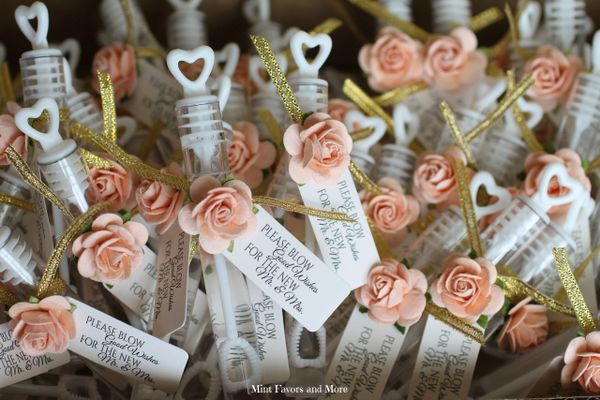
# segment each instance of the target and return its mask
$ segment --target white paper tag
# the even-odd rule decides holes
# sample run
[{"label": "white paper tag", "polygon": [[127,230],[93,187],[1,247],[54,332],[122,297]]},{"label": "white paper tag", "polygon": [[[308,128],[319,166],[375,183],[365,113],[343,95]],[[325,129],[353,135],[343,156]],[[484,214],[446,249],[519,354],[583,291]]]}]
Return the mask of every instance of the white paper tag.
[{"label": "white paper tag", "polygon": [[117,299],[128,307],[138,315],[146,322],[150,321],[152,306],[154,303],[154,296],[157,278],[156,255],[153,251],[144,245],[143,250],[144,256],[140,266],[134,270],[128,278],[114,285],[104,285]]},{"label": "white paper tag", "polygon": [[357,305],[354,309],[328,369],[326,377],[326,383],[341,390],[333,394],[329,394],[324,397],[338,399],[362,399],[367,400],[380,398],[392,369],[400,352],[405,336],[394,325],[382,324],[372,320],[367,313],[362,313]]},{"label": "white paper tag", "polygon": [[358,223],[352,223],[308,216],[322,255],[327,265],[334,269],[353,289],[366,283],[369,269],[379,260],[378,252],[353,181],[349,171],[345,171],[334,185],[323,187],[311,181],[303,185],[299,185],[299,190],[306,206],[322,209],[343,212]]},{"label": "white paper tag", "polygon": [[254,320],[256,336],[256,349],[259,357],[262,370],[262,383],[267,384],[284,382],[290,377],[289,364],[286,343],[282,309],[268,296],[264,293],[251,282],[247,282],[254,315]]},{"label": "white paper tag", "polygon": [[181,347],[186,350],[190,354],[194,354],[197,347],[198,346],[206,328],[210,320],[207,298],[205,294],[201,290],[197,289],[197,291],[192,310],[188,317],[188,325],[184,339]]},{"label": "white paper tag", "polygon": [[314,332],[319,329],[349,293],[350,289],[347,284],[261,207],[256,205],[255,209],[258,220],[256,234],[245,240],[236,240],[230,248],[223,253],[245,276],[283,308],[307,329]]},{"label": "white paper tag", "polygon": [[418,352],[416,364],[410,381],[408,399],[413,400],[432,399],[465,399],[468,394],[480,347],[480,344],[432,316],[428,316]]},{"label": "white paper tag", "polygon": [[51,369],[67,364],[70,360],[69,351],[58,354],[54,354],[48,353],[40,356],[32,357],[24,353],[19,346],[17,341],[11,339],[12,329],[9,322],[0,325],[0,388],[5,387],[47,372]]},{"label": "white paper tag", "polygon": [[77,307],[73,313],[75,320],[77,331],[75,338],[70,341],[69,349],[83,357],[150,386],[169,392],[174,392],[177,388],[187,362],[188,355],[185,351],[130,326],[82,303],[72,298],[67,299]]},{"label": "white paper tag", "polygon": [[152,126],[157,120],[163,123],[166,131],[176,132],[176,128],[174,109],[175,102],[183,97],[183,91],[181,87],[174,78],[164,71],[156,67],[146,60],[140,60],[137,64],[139,68],[138,78],[136,88],[130,97],[121,103],[122,107],[133,115],[138,120],[148,126]]},{"label": "white paper tag", "polygon": [[158,269],[156,287],[154,298],[152,334],[157,337],[162,338],[180,328],[184,325],[186,317],[187,307],[188,261],[190,238],[180,228],[178,224],[174,224],[161,238],[156,264]]}]

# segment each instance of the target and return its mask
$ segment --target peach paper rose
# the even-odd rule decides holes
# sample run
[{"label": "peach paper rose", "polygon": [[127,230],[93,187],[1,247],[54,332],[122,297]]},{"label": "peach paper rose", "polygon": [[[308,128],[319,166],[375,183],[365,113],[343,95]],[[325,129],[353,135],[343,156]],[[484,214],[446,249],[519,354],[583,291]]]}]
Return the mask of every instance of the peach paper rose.
[{"label": "peach paper rose", "polygon": [[565,364],[561,372],[561,383],[564,388],[571,389],[575,387],[575,381],[586,392],[592,394],[600,394],[600,331],[595,331],[588,334],[584,337],[577,337],[572,340],[567,347],[564,357]]},{"label": "peach paper rose", "polygon": [[341,122],[333,119],[326,113],[316,113],[307,117],[302,125],[297,123],[287,128],[284,135],[284,146],[291,157],[289,165],[290,176],[297,184],[304,184],[313,179],[318,185],[327,186],[334,184],[348,167],[350,160],[350,153],[352,149],[352,140],[345,125]]},{"label": "peach paper rose", "polygon": [[416,221],[419,215],[420,207],[419,203],[413,196],[403,194],[403,189],[395,179],[386,177],[379,180],[377,185],[382,189],[383,193],[378,195],[370,193],[364,190],[358,193],[365,213],[372,219],[380,232],[384,240],[388,245],[393,247],[401,243],[406,236],[407,226]]},{"label": "peach paper rose", "polygon": [[338,121],[343,122],[345,121],[345,117],[348,111],[357,110],[357,108],[354,103],[343,99],[334,98],[329,100],[328,105],[328,109],[327,113],[329,114],[331,118]]},{"label": "peach paper rose", "polygon": [[182,208],[178,217],[179,224],[183,231],[191,235],[199,234],[200,245],[208,254],[217,254],[223,252],[229,245],[232,240],[247,238],[255,232],[257,224],[257,218],[253,211],[252,195],[249,187],[240,180],[230,180],[222,186],[218,180],[209,176],[203,176],[195,179],[190,188],[191,203]]},{"label": "peach paper rose", "polygon": [[407,268],[404,264],[392,259],[387,259],[371,268],[368,275],[368,281],[364,286],[357,288],[354,292],[357,302],[368,309],[368,315],[376,321],[388,324],[396,323],[404,327],[408,327],[416,323],[420,318],[426,306],[425,293],[427,289],[427,280],[421,271]]},{"label": "peach paper rose", "polygon": [[[173,224],[176,221],[178,213],[182,206],[186,196],[186,194],[160,182],[144,179],[138,187],[135,194],[138,209],[144,220],[153,225],[157,225],[159,234],[164,234]],[[176,176],[183,176],[181,169],[176,163],[171,163],[169,167],[161,170]]]},{"label": "peach paper rose", "polygon": [[267,141],[259,142],[259,132],[256,126],[250,122],[242,121],[233,124],[233,135],[228,152],[228,163],[235,178],[245,182],[252,189],[257,188],[261,183],[263,179],[263,174],[262,170],[268,168],[275,162],[276,156],[276,149],[272,142]]},{"label": "peach paper rose", "polygon": [[487,63],[487,58],[483,53],[477,50],[477,38],[468,28],[458,27],[450,32],[450,36],[435,36],[428,41],[425,52],[424,73],[424,80],[444,91],[453,91],[458,90],[474,82],[483,76]]},{"label": "peach paper rose", "polygon": [[553,110],[559,103],[564,104],[579,72],[583,69],[583,64],[580,58],[573,55],[567,56],[554,46],[544,45],[537,49],[536,56],[525,64],[524,71],[525,74],[533,73],[534,83],[526,92],[527,97],[539,104],[547,112]]},{"label": "peach paper rose", "polygon": [[[112,44],[102,48],[94,56],[92,67],[92,75],[96,76],[97,71],[108,72],[111,77],[113,86],[114,96],[117,101],[121,100],[125,96],[130,96],[133,92],[137,83],[137,77],[135,51],[133,47],[127,44],[113,43]],[[96,78],[92,82],[94,89],[99,93],[99,84]]]},{"label": "peach paper rose", "polygon": [[55,295],[43,299],[37,303],[19,302],[10,307],[9,312],[13,329],[12,339],[18,341],[23,352],[32,357],[42,355],[46,353],[61,353],[67,350],[70,340],[75,337],[76,329],[75,322],[71,312],[71,304],[62,296]]},{"label": "peach paper rose", "polygon": [[455,174],[451,162],[452,158],[459,158],[466,166],[467,160],[464,154],[456,146],[450,146],[441,155],[437,154],[428,154],[421,158],[418,163],[414,173],[412,190],[415,197],[424,203],[437,204],[444,202],[449,199],[452,194],[456,192],[456,183]]},{"label": "peach paper rose", "polygon": [[124,167],[112,160],[103,157],[113,165],[110,169],[100,168],[95,166],[90,169],[88,177],[89,185],[85,193],[87,201],[93,204],[106,201],[112,201],[107,211],[117,211],[125,207],[132,193],[133,183],[133,176]]},{"label": "peach paper rose", "polygon": [[513,352],[521,352],[537,346],[546,340],[548,333],[548,318],[546,313],[546,309],[543,305],[533,304],[529,304],[532,299],[528,296],[511,309],[508,314],[508,318],[503,327],[498,337],[497,341],[500,348],[505,349],[509,349]]},{"label": "peach paper rose", "polygon": [[19,111],[20,107],[17,103],[12,102],[8,102],[6,106],[8,113],[0,115],[0,165],[9,165],[10,163],[5,153],[5,152],[9,145],[12,146],[26,161],[28,153],[27,138],[17,127],[14,121],[14,115]]},{"label": "peach paper rose", "polygon": [[[524,183],[524,191],[527,196],[533,195],[538,190],[538,180],[540,175],[546,166],[553,163],[558,163],[563,164],[566,168],[569,176],[579,181],[589,193],[591,190],[591,183],[581,165],[581,160],[578,154],[574,151],[567,148],[558,150],[553,154],[541,152],[531,153],[526,159],[524,168],[526,175]],[[557,197],[567,193],[568,189],[559,185],[557,178],[553,177],[548,190],[550,197]],[[569,210],[570,204],[565,204],[552,207],[547,213],[551,216],[558,216],[566,214]]]},{"label": "peach paper rose", "polygon": [[475,323],[481,315],[493,315],[503,307],[504,297],[502,290],[495,283],[497,276],[496,268],[487,260],[480,257],[472,259],[465,255],[453,253],[444,260],[442,273],[440,277],[433,282],[429,290],[433,301],[436,305],[446,308],[455,315],[469,323]]},{"label": "peach paper rose", "polygon": [[366,44],[360,50],[358,59],[360,67],[368,76],[368,84],[375,91],[384,92],[394,89],[402,85],[414,82],[421,79],[423,69],[422,44],[395,28],[388,27],[380,30],[374,44]]},{"label": "peach paper rose", "polygon": [[79,273],[84,277],[100,282],[111,284],[115,284],[129,277],[134,270],[141,265],[143,254],[142,247],[148,239],[148,232],[146,227],[141,223],[130,221],[124,223],[121,216],[117,214],[105,213],[96,217],[92,224],[90,231],[83,234],[74,241],[72,249],[74,255],[78,257],[77,266]]}]

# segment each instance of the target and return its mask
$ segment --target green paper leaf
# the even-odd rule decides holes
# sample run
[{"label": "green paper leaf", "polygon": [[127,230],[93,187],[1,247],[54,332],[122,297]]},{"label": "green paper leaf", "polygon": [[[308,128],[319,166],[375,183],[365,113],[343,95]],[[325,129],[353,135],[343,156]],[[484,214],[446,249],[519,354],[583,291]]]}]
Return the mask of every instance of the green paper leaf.
[{"label": "green paper leaf", "polygon": [[526,173],[523,171],[522,171],[517,174],[517,178],[521,181],[524,181],[526,178]]},{"label": "green paper leaf", "polygon": [[78,307],[74,304],[70,304],[71,306],[69,312],[72,314],[77,308]]},{"label": "green paper leaf", "polygon": [[587,170],[589,168],[589,164],[590,164],[589,160],[585,159],[584,158],[581,162],[581,165],[584,170]]},{"label": "green paper leaf", "polygon": [[28,302],[34,304],[40,303],[38,302],[40,301],[35,295],[34,297],[33,295],[29,297]]},{"label": "green paper leaf", "polygon": [[407,258],[405,256],[400,262],[406,266],[406,267],[410,269],[411,268],[411,264]]},{"label": "green paper leaf", "polygon": [[430,210],[434,210],[436,209],[436,205],[434,204],[427,204],[427,208]]},{"label": "green paper leaf", "polygon": [[115,286],[114,285],[106,283],[105,286],[106,287],[109,289],[111,289]]},{"label": "green paper leaf", "polygon": [[394,325],[399,332],[404,335],[406,331],[406,328],[404,326],[400,325],[397,323],[394,324]]},{"label": "green paper leaf", "polygon": [[212,265],[208,265],[205,269],[205,274],[212,274],[213,270]]},{"label": "green paper leaf", "polygon": [[124,223],[125,223],[131,220],[132,216],[132,215],[129,211],[125,209],[122,209],[117,212],[120,214],[120,215]]},{"label": "green paper leaf", "polygon": [[474,259],[478,257],[478,255],[476,251],[475,250],[471,250],[468,255],[471,259]]},{"label": "green paper leaf", "polygon": [[227,249],[230,253],[232,253],[234,249],[234,242],[235,241],[231,240],[229,245]]},{"label": "green paper leaf", "polygon": [[430,303],[432,302],[432,298],[430,293],[428,292],[425,293],[426,300],[429,304]]},{"label": "green paper leaf", "polygon": [[253,213],[256,214],[260,211],[259,210],[258,208],[254,206],[253,209]]},{"label": "green paper leaf", "polygon": [[477,321],[477,324],[484,329],[486,329],[488,325],[489,321],[489,317],[486,315],[481,315]]},{"label": "green paper leaf", "polygon": [[234,175],[230,172],[228,172],[223,179],[222,184],[223,185],[228,182],[235,179]]},{"label": "green paper leaf", "polygon": [[305,120],[311,115],[315,112],[307,112],[302,115],[302,124],[304,124]]},{"label": "green paper leaf", "polygon": [[500,312],[501,312],[503,316],[509,315],[508,314],[508,313],[511,307],[510,308],[511,303],[506,299],[505,300]]},{"label": "green paper leaf", "polygon": [[548,143],[546,143],[543,147],[545,152],[551,154],[555,153],[556,152],[556,148],[554,144],[555,143],[550,142]]},{"label": "green paper leaf", "polygon": [[359,312],[363,313],[367,313],[368,312],[368,308],[364,306],[360,305],[362,306],[359,306]]}]

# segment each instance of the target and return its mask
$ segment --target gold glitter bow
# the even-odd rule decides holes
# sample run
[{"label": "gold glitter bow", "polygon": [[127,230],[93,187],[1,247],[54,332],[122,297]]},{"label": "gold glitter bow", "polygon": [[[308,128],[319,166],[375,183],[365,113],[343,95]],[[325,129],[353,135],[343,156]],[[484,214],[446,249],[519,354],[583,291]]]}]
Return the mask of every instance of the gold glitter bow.
[{"label": "gold glitter bow", "polygon": [[350,218],[343,212],[331,211],[309,207],[295,202],[281,200],[276,198],[265,196],[253,196],[252,199],[253,203],[266,206],[279,208],[286,211],[311,216],[344,222],[355,223],[358,221]]},{"label": "gold glitter bow", "polygon": [[1,288],[0,286],[0,304],[2,304],[10,306],[20,301],[19,297],[9,290],[9,289],[2,286]]},{"label": "gold glitter bow", "polygon": [[24,211],[33,213],[35,210],[34,204],[30,201],[25,199],[12,196],[5,193],[0,193],[0,203],[5,204],[24,210]]},{"label": "gold glitter bow", "polygon": [[[574,277],[578,282],[581,277],[594,258],[600,253],[600,245],[593,249],[583,261],[577,266],[573,272]],[[563,303],[566,298],[566,294],[565,290],[562,285],[553,298]]]},{"label": "gold glitter bow", "polygon": [[56,284],[56,275],[58,271],[59,265],[69,246],[76,237],[81,234],[82,229],[92,220],[94,216],[106,208],[111,202],[104,202],[93,205],[84,213],[78,216],[65,231],[61,236],[48,261],[42,277],[39,284],[37,292],[37,297],[41,299],[50,293],[52,286]]},{"label": "gold glitter bow", "polygon": [[113,167],[113,164],[109,161],[85,149],[80,148],[80,154],[83,161],[85,165],[88,169],[95,167],[102,169],[109,169]]},{"label": "gold glitter bow", "polygon": [[368,192],[378,195],[383,194],[383,191],[379,188],[377,184],[372,181],[360,168],[355,162],[351,160],[349,165],[349,169],[355,181]]},{"label": "gold glitter bow", "polygon": [[[535,152],[539,151],[543,151],[543,147],[537,139],[534,134],[528,126],[523,113],[518,106],[517,102],[514,102],[511,109],[512,110],[513,116],[518,125],[522,135],[523,139],[530,149]],[[514,90],[515,80],[514,75],[514,70],[508,70],[507,73],[507,86],[509,91]]]},{"label": "gold glitter bow", "polygon": [[471,249],[476,252],[479,257],[483,257],[484,253],[480,238],[478,225],[471,194],[469,182],[466,169],[462,161],[457,158],[452,158],[451,162],[454,171],[461,208],[468,234],[468,238]]},{"label": "gold glitter bow", "polygon": [[426,82],[422,81],[417,82],[401,86],[378,96],[373,99],[378,105],[382,107],[386,107],[391,106],[403,101],[413,95],[419,92],[428,88],[429,86]]},{"label": "gold glitter bow", "polygon": [[411,22],[403,20],[399,18],[388,10],[378,2],[370,0],[349,0],[350,3],[360,8],[366,12],[388,24],[397,28],[412,37],[423,42],[426,41],[431,34]]},{"label": "gold glitter bow", "polygon": [[597,327],[591,312],[587,305],[571,269],[571,267],[566,257],[566,248],[553,248],[552,251],[562,284],[574,310],[579,325],[585,334],[595,331]]},{"label": "gold glitter bow", "polygon": [[394,122],[390,115],[383,110],[378,104],[350,79],[345,79],[343,86],[343,93],[349,98],[366,114],[370,116],[378,116],[382,118],[386,124],[388,129],[388,133],[393,136],[394,132]]},{"label": "gold glitter bow", "polygon": [[33,188],[53,204],[66,216],[70,219],[73,219],[73,216],[63,202],[33,171],[21,156],[12,146],[8,146],[5,151],[5,153],[13,166],[17,171],[23,180],[25,182]]},{"label": "gold glitter bow", "polygon": [[485,339],[481,330],[462,320],[446,309],[438,306],[431,302],[428,302],[425,309],[427,312],[435,318],[443,322],[464,334],[480,344],[485,344]]},{"label": "gold glitter bow", "polygon": [[10,70],[7,62],[3,62],[0,67],[0,110],[4,109],[7,102],[16,100],[15,92],[13,86],[11,79]]},{"label": "gold glitter bow", "polygon": [[263,124],[269,132],[273,140],[279,148],[283,148],[283,131],[277,120],[275,118],[270,110],[266,109],[258,109],[257,113],[261,120]]},{"label": "gold glitter bow", "polygon": [[491,7],[474,16],[470,20],[469,27],[473,32],[477,32],[484,29],[489,26],[503,19],[504,15],[500,9],[496,7]]}]

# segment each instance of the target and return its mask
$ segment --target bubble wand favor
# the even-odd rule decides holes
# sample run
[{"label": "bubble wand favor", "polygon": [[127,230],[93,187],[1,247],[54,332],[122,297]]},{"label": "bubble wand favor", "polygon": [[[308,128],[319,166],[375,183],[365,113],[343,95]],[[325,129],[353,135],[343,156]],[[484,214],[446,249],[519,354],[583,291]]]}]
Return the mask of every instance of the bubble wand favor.
[{"label": "bubble wand favor", "polygon": [[365,138],[353,142],[353,146],[351,156],[354,161],[365,174],[371,177],[375,164],[375,160],[369,153],[370,149],[378,143],[385,134],[387,127],[384,120],[379,117],[368,117],[357,110],[352,110],[346,113],[344,122],[349,130],[354,130],[364,128],[369,128],[373,131]]},{"label": "bubble wand favor", "polygon": [[167,41],[170,49],[180,49],[189,50],[208,43],[205,22],[205,15],[197,9],[202,0],[168,0],[170,5],[176,10],[167,18]]}]

